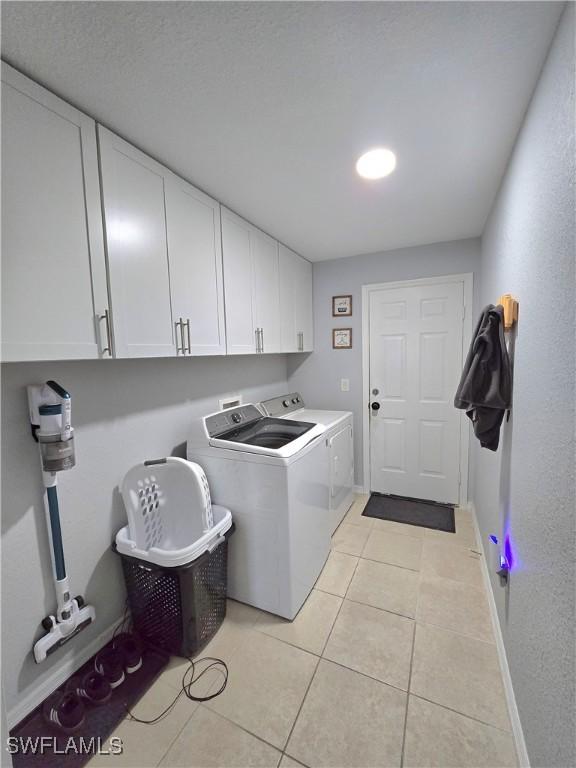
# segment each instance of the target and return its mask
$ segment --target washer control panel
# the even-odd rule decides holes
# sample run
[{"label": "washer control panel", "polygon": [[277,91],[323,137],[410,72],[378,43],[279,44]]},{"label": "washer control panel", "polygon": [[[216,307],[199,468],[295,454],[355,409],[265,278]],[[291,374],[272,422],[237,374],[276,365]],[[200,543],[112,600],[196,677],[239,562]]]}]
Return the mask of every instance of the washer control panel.
[{"label": "washer control panel", "polygon": [[262,414],[255,405],[249,404],[224,410],[218,413],[205,417],[205,424],[209,437],[215,437],[224,433],[238,426],[250,423],[258,419],[262,418]]},{"label": "washer control panel", "polygon": [[266,415],[271,417],[275,417],[301,409],[306,407],[300,393],[296,392],[284,395],[264,401],[260,405]]}]

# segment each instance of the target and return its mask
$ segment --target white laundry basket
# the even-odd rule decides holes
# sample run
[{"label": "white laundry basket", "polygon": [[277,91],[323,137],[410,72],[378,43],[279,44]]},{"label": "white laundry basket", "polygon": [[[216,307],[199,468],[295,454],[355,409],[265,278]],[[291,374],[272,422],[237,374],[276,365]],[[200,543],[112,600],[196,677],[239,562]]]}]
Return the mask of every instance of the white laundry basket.
[{"label": "white laundry basket", "polygon": [[225,617],[227,581],[227,540],[234,530],[231,511],[211,503],[209,487],[204,471],[199,465],[179,458],[170,457],[146,462],[133,467],[125,476],[121,490],[128,516],[128,524],[117,533],[114,549],[120,555],[135,629],[146,641],[173,654],[187,656],[195,654],[212,638]]}]

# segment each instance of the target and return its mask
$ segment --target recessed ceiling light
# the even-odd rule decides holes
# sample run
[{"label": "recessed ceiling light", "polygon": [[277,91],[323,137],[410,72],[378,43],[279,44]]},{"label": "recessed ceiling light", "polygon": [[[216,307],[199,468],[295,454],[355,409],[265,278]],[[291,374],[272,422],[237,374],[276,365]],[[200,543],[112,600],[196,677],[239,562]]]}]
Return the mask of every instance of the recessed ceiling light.
[{"label": "recessed ceiling light", "polygon": [[358,160],[356,164],[356,171],[361,177],[372,180],[383,178],[393,172],[396,166],[396,156],[391,150],[384,148],[376,148],[363,154]]}]

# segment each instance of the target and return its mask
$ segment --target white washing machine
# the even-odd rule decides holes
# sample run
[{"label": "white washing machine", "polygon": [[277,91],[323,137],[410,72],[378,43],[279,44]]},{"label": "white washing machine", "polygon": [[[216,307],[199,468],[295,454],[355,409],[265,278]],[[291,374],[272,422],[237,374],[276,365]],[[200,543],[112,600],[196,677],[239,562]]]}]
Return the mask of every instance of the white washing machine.
[{"label": "white washing machine", "polygon": [[328,455],[327,459],[330,471],[328,503],[331,521],[331,534],[336,529],[354,501],[353,487],[354,481],[353,416],[352,412],[344,411],[315,410],[306,408],[302,396],[295,392],[261,402],[260,407],[263,413],[271,417],[290,419],[317,424],[325,427],[324,440]]},{"label": "white washing machine", "polygon": [[214,502],[231,509],[237,531],[230,539],[228,595],[233,598],[289,619],[294,618],[316,581],[329,554],[332,520],[329,502],[330,468],[325,439],[326,427],[320,423],[266,416],[253,404],[235,407],[206,416],[192,424],[187,445],[187,458],[198,462],[205,469]]}]

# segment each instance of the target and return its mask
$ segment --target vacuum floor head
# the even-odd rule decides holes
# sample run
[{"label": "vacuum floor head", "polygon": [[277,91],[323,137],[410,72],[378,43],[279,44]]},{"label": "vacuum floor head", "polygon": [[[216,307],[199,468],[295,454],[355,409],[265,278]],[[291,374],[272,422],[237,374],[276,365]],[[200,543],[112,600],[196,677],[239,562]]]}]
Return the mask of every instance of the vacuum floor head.
[{"label": "vacuum floor head", "polygon": [[95,620],[95,608],[90,605],[86,605],[74,612],[73,616],[69,622],[58,622],[53,619],[52,626],[48,632],[35,643],[34,648],[34,656],[36,663],[40,663],[45,660],[47,656],[51,654],[78,634]]}]

